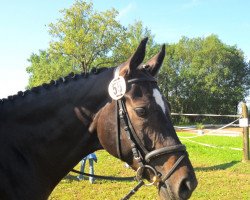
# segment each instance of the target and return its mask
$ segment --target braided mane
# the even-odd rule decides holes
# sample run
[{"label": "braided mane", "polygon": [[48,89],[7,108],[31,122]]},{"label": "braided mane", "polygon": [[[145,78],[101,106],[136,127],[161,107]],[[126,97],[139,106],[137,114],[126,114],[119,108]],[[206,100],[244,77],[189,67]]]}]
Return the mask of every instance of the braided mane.
[{"label": "braided mane", "polygon": [[34,94],[38,93],[42,90],[47,89],[49,89],[55,86],[57,86],[63,84],[67,84],[68,82],[77,80],[81,78],[85,78],[86,79],[90,76],[94,74],[95,75],[100,73],[109,68],[105,67],[102,67],[100,68],[92,68],[92,70],[88,73],[84,73],[76,74],[72,72],[68,74],[68,75],[64,77],[60,77],[60,78],[56,80],[52,80],[48,83],[44,83],[39,86],[34,87],[25,91],[20,91],[16,94],[14,95],[10,95],[6,98],[0,99],[0,105],[3,104],[8,101],[12,101],[18,98],[18,97],[22,97],[23,98],[29,94],[33,93]]}]

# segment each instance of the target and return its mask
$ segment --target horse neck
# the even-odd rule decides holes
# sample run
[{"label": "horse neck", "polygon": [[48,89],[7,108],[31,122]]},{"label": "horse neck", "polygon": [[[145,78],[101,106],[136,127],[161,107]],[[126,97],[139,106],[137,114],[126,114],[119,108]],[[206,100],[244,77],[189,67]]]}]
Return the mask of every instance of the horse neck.
[{"label": "horse neck", "polygon": [[[50,185],[49,193],[56,185],[83,157],[96,150],[101,148],[97,136],[88,132],[88,128],[77,118],[73,108],[82,106],[95,113],[109,100],[107,90],[108,84],[112,77],[112,70],[107,70],[97,75],[92,75],[87,78],[81,78],[77,80],[72,80],[67,83],[62,83],[46,89],[42,88],[36,94],[32,92],[23,97],[19,97],[11,101],[7,101],[0,108],[0,140],[5,142],[0,148],[1,156],[0,165],[9,165],[9,171],[15,171],[15,164],[8,163],[10,156],[14,162],[18,163],[21,156],[24,171],[29,170],[27,174],[37,180],[41,179],[44,177],[50,177],[50,182],[42,186]],[[23,186],[31,184],[35,185],[34,181],[28,182],[29,178],[25,177],[21,174],[16,174]],[[7,151],[7,155],[2,153]]]}]

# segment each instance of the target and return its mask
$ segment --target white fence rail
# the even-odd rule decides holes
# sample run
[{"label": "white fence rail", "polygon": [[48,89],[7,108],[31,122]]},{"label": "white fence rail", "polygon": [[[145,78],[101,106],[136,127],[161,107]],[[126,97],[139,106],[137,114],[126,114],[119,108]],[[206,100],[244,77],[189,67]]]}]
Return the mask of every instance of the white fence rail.
[{"label": "white fence rail", "polygon": [[239,118],[242,116],[240,115],[225,115],[211,114],[190,114],[176,113],[171,113],[172,116],[192,116],[197,117],[195,116],[206,117],[226,117]]}]

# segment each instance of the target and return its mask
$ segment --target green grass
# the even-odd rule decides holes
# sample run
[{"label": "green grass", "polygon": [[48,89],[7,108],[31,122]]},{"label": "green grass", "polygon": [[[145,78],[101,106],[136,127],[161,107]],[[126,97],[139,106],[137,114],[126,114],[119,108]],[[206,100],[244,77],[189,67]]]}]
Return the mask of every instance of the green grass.
[{"label": "green grass", "polygon": [[[191,198],[193,200],[199,199],[204,200],[212,199],[210,200],[227,200],[229,199],[250,200],[250,163],[241,163],[242,151],[231,150],[230,147],[238,148],[242,148],[242,138],[240,137],[203,136],[201,137],[191,138],[191,141],[181,138],[181,140],[187,147],[190,159],[194,167],[199,184]],[[90,184],[88,180],[77,181],[75,173],[69,173],[60,183],[55,189],[48,200],[76,200],[80,199],[89,200],[115,200],[120,199],[132,189],[137,184],[134,182],[121,182],[98,180],[93,184]],[[98,162],[95,166],[96,174],[116,176],[133,176],[134,172],[130,169],[124,168],[124,163],[112,157],[105,151],[97,151]],[[157,191],[155,187],[142,187],[131,199],[137,200],[141,199],[146,200],[152,200],[157,199]],[[192,141],[209,144],[224,148],[213,148],[200,145],[192,142]],[[177,134],[182,137],[191,136],[194,134],[181,133]],[[79,165],[74,168],[79,169]]]},{"label": "green grass", "polygon": [[[211,136],[207,135],[199,137],[191,138],[189,140],[188,136],[194,136],[194,134],[191,134],[179,133],[180,138],[183,143],[186,144],[187,148],[190,153],[192,161],[195,162],[196,159],[199,164],[203,163],[206,165],[216,165],[222,163],[220,162],[228,163],[232,161],[236,162],[240,162],[242,157],[242,151],[233,150],[230,148],[242,148],[242,139],[241,137],[237,137],[215,136]],[[216,147],[218,148],[213,148],[201,145],[193,142],[197,142],[206,145],[211,145]],[[187,139],[184,138],[187,137]]]}]

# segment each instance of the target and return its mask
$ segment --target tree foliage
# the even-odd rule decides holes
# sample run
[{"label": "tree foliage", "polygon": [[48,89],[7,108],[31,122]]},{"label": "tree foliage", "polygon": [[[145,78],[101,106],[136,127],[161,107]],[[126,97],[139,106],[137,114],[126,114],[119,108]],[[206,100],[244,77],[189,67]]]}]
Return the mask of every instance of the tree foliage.
[{"label": "tree foliage", "polygon": [[243,52],[235,46],[230,46],[223,43],[215,35],[211,35],[205,38],[200,38],[200,37],[191,39],[184,37],[176,44],[167,45],[166,51],[167,55],[165,62],[164,68],[161,72],[160,77],[161,87],[171,103],[172,109],[175,112],[190,113],[214,113],[223,114],[236,113],[237,104],[243,99],[250,84],[250,66],[244,60]]},{"label": "tree foliage", "polygon": [[137,47],[141,39],[147,36],[150,38],[149,45],[148,57],[154,53],[156,44],[154,43],[153,38],[154,38],[149,29],[143,27],[142,22],[138,21],[127,27],[122,26],[116,19],[119,12],[113,9],[102,12],[95,11],[91,2],[77,0],[73,6],[68,9],[61,10],[63,17],[56,22],[49,25],[49,32],[53,39],[51,40],[48,50],[40,51],[39,54],[32,54],[29,59],[31,66],[27,67],[27,71],[30,75],[29,83],[29,87],[33,87],[57,78],[66,74],[71,71],[74,72],[87,72],[93,67],[115,66],[125,61],[130,57]]},{"label": "tree foliage", "polygon": [[154,42],[154,36],[148,28],[143,26],[143,23],[140,21],[135,21],[134,24],[130,24],[125,30],[124,35],[119,43],[118,48],[114,49],[113,53],[114,63],[120,63],[125,61],[128,59],[138,46],[139,43],[143,38],[148,37],[149,39],[147,43],[147,49],[145,59],[145,61],[149,60],[152,57],[156,54],[157,54],[160,49],[158,44]]},{"label": "tree foliage", "polygon": [[[113,9],[102,12],[98,12],[94,10],[92,3],[88,3],[84,1],[76,1],[74,5],[71,8],[62,10],[63,18],[59,19],[57,23],[52,23],[48,26],[50,27],[49,33],[56,39],[51,41],[50,46],[49,53],[52,55],[62,56],[66,57],[71,61],[71,65],[78,67],[80,71],[84,71],[86,72],[94,65],[102,65],[108,63],[109,65],[108,53],[112,51],[116,48],[117,44],[120,39],[124,30],[120,23],[115,19],[119,12]],[[98,63],[94,62],[98,60]]]},{"label": "tree foliage", "polygon": [[[40,50],[38,54],[32,54],[29,59],[30,64],[27,68],[27,71],[30,75],[28,87],[33,87],[60,77],[66,75],[71,72],[87,72],[93,67],[97,67],[116,66],[127,60],[135,50],[142,38],[149,37],[145,61],[150,58],[158,52],[160,48],[158,44],[154,42],[154,37],[149,29],[143,26],[142,22],[138,21],[125,27],[116,20],[118,13],[115,9],[108,10],[103,12],[98,12],[93,9],[93,4],[84,0],[77,0],[73,6],[67,9],[62,10],[62,18],[55,23],[49,24],[49,32],[52,37],[49,47],[45,50]],[[227,45],[220,41],[218,37],[213,35],[203,38],[191,38],[183,37],[177,44],[168,44],[166,47],[166,56],[163,67],[159,75],[159,81],[161,89],[170,102],[173,112],[192,113],[209,113],[226,114],[235,113],[238,102],[244,99],[246,93],[250,88],[250,63],[245,62],[243,52],[236,47]]]}]

